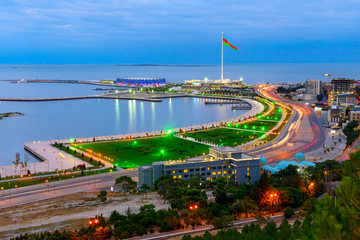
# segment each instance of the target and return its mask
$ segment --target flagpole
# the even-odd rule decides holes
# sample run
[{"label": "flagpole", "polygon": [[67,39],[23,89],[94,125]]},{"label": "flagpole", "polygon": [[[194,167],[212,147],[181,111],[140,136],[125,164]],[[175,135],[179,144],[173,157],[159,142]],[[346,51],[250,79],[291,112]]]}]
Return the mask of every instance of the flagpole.
[{"label": "flagpole", "polygon": [[223,33],[222,31],[221,46],[221,79],[223,82]]}]

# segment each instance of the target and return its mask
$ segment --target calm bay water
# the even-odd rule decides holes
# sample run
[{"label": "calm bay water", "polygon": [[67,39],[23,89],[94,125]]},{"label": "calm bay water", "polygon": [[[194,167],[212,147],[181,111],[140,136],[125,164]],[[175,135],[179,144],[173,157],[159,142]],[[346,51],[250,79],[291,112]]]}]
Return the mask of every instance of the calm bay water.
[{"label": "calm bay water", "polygon": [[[24,153],[23,146],[24,142],[32,141],[58,139],[108,135],[158,130],[169,128],[186,126],[210,122],[232,117],[244,113],[240,111],[232,111],[230,105],[205,105],[203,99],[191,98],[176,98],[172,99],[166,99],[161,103],[120,100],[102,100],[98,99],[46,102],[0,102],[0,113],[7,112],[21,112],[26,115],[0,120],[0,165],[9,165],[14,161],[16,152],[20,152],[23,159]],[[0,65],[0,79],[45,79],[88,80],[111,79],[118,77],[165,77],[168,82],[177,82],[181,83],[188,79],[218,79],[220,74],[220,66],[121,66],[112,64],[90,65]],[[360,64],[239,64],[239,65],[224,65],[224,76],[233,79],[243,78],[244,82],[251,84],[267,82],[301,82],[307,79],[314,78],[328,80],[320,75],[326,73],[354,73],[360,69]],[[40,84],[36,83],[18,84],[13,84],[6,82],[0,82],[0,97],[56,97],[95,94],[100,92],[92,90],[95,86],[74,84]]]}]

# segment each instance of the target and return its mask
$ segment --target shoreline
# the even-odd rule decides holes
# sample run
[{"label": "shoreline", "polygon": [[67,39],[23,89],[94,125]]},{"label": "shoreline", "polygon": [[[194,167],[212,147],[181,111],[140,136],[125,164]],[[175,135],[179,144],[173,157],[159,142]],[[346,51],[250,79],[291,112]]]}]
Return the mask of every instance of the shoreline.
[{"label": "shoreline", "polygon": [[[56,149],[55,147],[51,146],[55,141],[59,143],[67,143],[68,139],[63,140],[57,140],[37,142],[32,142],[24,143],[24,149],[30,149],[37,153],[36,156],[40,155],[43,162],[31,163],[29,165],[29,169],[33,169],[32,165],[36,166],[36,172],[44,172],[57,169],[61,169],[60,165],[65,166],[73,166],[75,161],[75,164],[82,164],[81,160],[68,155],[64,153],[60,154],[60,150]],[[202,128],[204,126],[208,126],[217,125],[224,122],[230,122],[235,120],[244,119],[262,112],[264,108],[263,104],[257,101],[250,99],[242,99],[247,102],[252,108],[244,113],[235,117],[230,118],[221,120],[215,122],[205,123],[192,126],[183,127],[175,128],[174,131],[181,129],[186,130]],[[145,131],[144,133],[138,133],[115,135],[103,136],[99,136],[95,138],[99,141],[104,140],[110,140],[116,138],[125,138],[130,136],[137,137],[145,137],[146,133]],[[0,166],[0,172],[1,176],[5,176],[5,170],[7,176],[11,176],[15,174],[13,165],[9,165],[5,166]],[[80,141],[92,141],[93,137],[78,139],[76,140]],[[160,130],[147,133],[149,134],[153,135],[154,134],[159,135],[162,131]]]},{"label": "shoreline", "polygon": [[7,118],[19,116],[23,116],[25,114],[18,112],[9,112],[5,113],[0,113],[0,120],[5,119],[3,118]]}]

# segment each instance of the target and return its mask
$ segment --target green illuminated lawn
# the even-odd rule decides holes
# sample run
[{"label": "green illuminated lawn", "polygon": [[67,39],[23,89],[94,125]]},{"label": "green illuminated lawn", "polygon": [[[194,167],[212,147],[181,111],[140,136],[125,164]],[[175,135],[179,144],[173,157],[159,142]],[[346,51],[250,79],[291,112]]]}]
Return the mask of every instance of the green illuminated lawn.
[{"label": "green illuminated lawn", "polygon": [[260,120],[249,123],[243,124],[226,125],[229,127],[233,128],[237,128],[246,130],[250,130],[261,131],[265,133],[271,130],[277,123],[278,122],[264,121],[263,121]]},{"label": "green illuminated lawn", "polygon": [[240,145],[256,139],[257,138],[263,135],[265,133],[261,133],[250,131],[235,130],[230,128],[218,128],[220,129],[215,129],[198,132],[188,133],[184,135],[190,137],[197,139],[202,139],[217,144],[222,144],[226,146],[231,146],[231,147]]},{"label": "green illuminated lawn", "polygon": [[102,142],[97,143],[81,144],[76,145],[77,148],[82,147],[82,150],[86,149],[90,149],[105,156],[115,159],[114,164],[118,163],[118,167],[125,168],[131,168],[136,167],[139,165],[147,165],[157,161],[184,159],[188,157],[193,157],[201,155],[205,152],[207,155],[209,146],[184,140],[171,136],[165,136],[163,137],[140,139],[136,139],[124,141]]}]

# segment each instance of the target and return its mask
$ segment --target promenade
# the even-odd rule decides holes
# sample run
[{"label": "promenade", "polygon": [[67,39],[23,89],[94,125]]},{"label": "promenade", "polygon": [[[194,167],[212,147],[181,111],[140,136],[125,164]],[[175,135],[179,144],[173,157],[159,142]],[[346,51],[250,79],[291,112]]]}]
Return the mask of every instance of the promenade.
[{"label": "promenade", "polygon": [[[80,164],[85,164],[87,167],[92,166],[88,163],[83,161],[52,146],[55,142],[64,144],[69,143],[69,139],[57,139],[59,140],[32,142],[24,143],[24,148],[43,161],[41,162],[28,164],[26,169],[19,166],[16,169],[15,166],[8,166],[0,167],[0,172],[1,176],[12,176],[25,175],[29,169],[31,173],[50,172],[65,169],[69,169]],[[186,126],[174,129],[171,130],[177,132],[181,130],[189,131],[195,129],[201,129],[204,127],[210,127],[219,125],[224,123],[247,119],[247,118],[256,116],[264,110],[264,106],[260,103],[254,100],[241,98],[241,99],[249,104],[252,108],[247,112],[241,115],[235,117],[214,122],[201,124],[192,126]],[[104,136],[99,136],[95,137],[96,141],[119,140],[129,138],[139,138],[147,136],[154,136],[161,135],[162,131],[153,131],[151,132],[146,132],[127,134]],[[91,155],[95,161],[100,161],[108,167],[112,167],[112,164],[101,158]],[[89,137],[87,138],[78,138],[76,139],[78,143],[85,142],[92,142],[94,137]],[[89,156],[89,153],[83,153]]]}]

